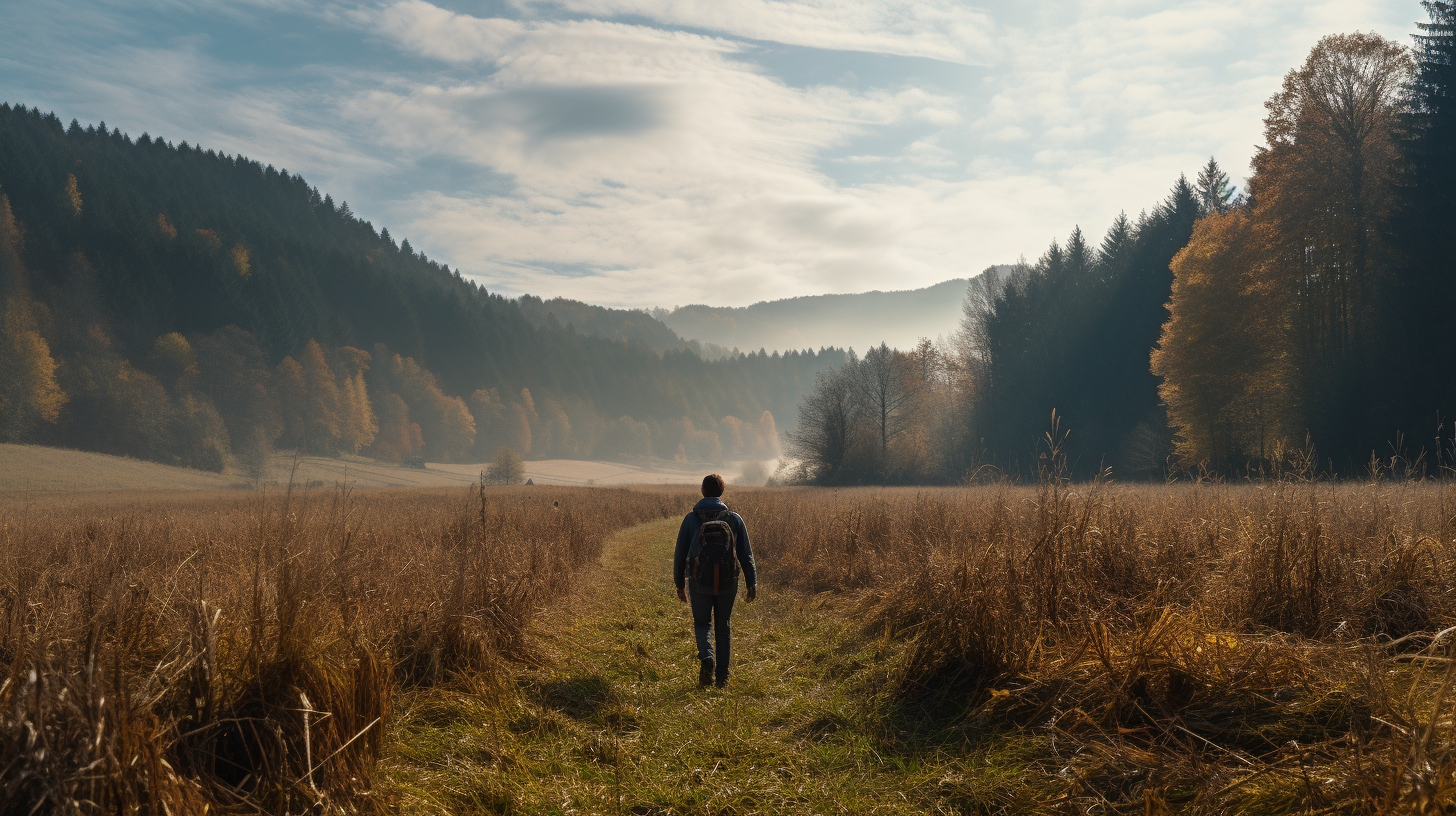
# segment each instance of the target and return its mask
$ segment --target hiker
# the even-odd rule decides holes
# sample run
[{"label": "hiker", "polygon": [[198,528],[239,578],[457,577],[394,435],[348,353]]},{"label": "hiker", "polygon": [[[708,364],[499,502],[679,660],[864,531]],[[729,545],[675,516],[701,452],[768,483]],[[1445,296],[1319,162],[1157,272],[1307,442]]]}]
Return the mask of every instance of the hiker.
[{"label": "hiker", "polygon": [[[679,601],[691,603],[700,666],[699,685],[705,686],[714,681],[719,689],[727,685],[731,653],[730,640],[730,617],[737,592],[740,567],[747,584],[746,600],[752,602],[756,596],[756,570],[746,526],[739,515],[732,512],[721,499],[725,485],[721,475],[709,474],[702,481],[702,499],[684,519],[678,533],[674,559],[674,576]],[[716,646],[709,638],[710,619]]]}]

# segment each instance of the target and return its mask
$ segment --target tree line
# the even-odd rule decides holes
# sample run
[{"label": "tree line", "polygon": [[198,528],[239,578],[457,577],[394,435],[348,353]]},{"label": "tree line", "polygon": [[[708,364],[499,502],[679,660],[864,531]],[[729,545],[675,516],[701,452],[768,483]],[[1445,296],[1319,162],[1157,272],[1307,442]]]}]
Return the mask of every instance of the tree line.
[{"label": "tree line", "polygon": [[1080,230],[1004,274],[993,268],[971,281],[960,331],[948,341],[905,351],[881,348],[821,375],[803,404],[790,447],[805,480],[829,483],[960,481],[984,472],[1030,478],[1054,455],[1058,471],[1073,477],[1161,478],[1182,471],[1248,473],[1297,467],[1338,474],[1456,466],[1456,386],[1445,370],[1456,356],[1456,262],[1447,237],[1456,221],[1456,140],[1451,99],[1456,3],[1425,2],[1429,15],[1412,50],[1372,33],[1324,37],[1266,105],[1265,144],[1254,157],[1247,189],[1239,194],[1213,158],[1191,182],[1180,176],[1164,201],[1133,219],[1121,214],[1095,247]]},{"label": "tree line", "polygon": [[705,349],[676,336],[644,312],[599,309],[570,301],[502,298],[377,229],[295,175],[248,159],[97,126],[65,125],[54,114],[0,103],[0,441],[32,442],[122,454],[211,469],[257,461],[274,446],[320,453],[360,453],[390,460],[484,461],[502,444],[527,457],[654,457],[695,461],[777,456],[776,416],[790,416],[816,374],[848,359],[842,349],[740,353]]}]

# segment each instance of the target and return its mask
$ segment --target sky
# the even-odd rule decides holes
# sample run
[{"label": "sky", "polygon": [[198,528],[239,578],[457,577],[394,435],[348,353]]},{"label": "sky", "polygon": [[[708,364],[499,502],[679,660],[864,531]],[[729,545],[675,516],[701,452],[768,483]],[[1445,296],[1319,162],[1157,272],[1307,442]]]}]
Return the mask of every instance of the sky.
[{"label": "sky", "polygon": [[1037,0],[521,0],[353,2],[270,0],[0,0],[0,98],[73,118],[246,156],[300,174],[361,216],[498,293],[567,297],[610,306],[738,305],[799,295],[917,288],[1039,253],[1077,226],[1098,237],[1117,215],[1156,206],[1181,172],[1192,176],[1213,155],[1241,183],[1262,133],[1263,102],[1322,35],[1362,30],[1408,42],[1424,12],[1417,0]]}]

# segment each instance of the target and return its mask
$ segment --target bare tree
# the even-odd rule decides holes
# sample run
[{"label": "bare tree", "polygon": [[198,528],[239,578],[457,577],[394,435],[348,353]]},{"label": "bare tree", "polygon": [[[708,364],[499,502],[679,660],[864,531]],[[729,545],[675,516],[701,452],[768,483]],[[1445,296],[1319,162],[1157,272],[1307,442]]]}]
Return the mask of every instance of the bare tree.
[{"label": "bare tree", "polygon": [[818,374],[815,387],[805,398],[800,408],[797,430],[788,436],[790,455],[799,460],[812,478],[825,481],[835,481],[840,478],[848,456],[856,417],[851,372],[858,364],[853,360],[843,368]]},{"label": "bare tree", "polygon": [[[1007,282],[1007,278],[996,266],[991,266],[970,281],[962,306],[962,317],[959,328],[952,341],[955,354],[974,388],[983,387],[982,379],[988,374],[991,354],[988,319],[994,313],[996,300]],[[1027,264],[1023,258],[1018,264],[1018,268],[1025,268]]]},{"label": "bare tree", "polygon": [[860,363],[852,369],[854,402],[872,426],[878,442],[881,465],[887,461],[890,442],[909,427],[909,412],[903,410],[916,394],[917,386],[908,356],[882,343],[879,347],[871,348]]}]

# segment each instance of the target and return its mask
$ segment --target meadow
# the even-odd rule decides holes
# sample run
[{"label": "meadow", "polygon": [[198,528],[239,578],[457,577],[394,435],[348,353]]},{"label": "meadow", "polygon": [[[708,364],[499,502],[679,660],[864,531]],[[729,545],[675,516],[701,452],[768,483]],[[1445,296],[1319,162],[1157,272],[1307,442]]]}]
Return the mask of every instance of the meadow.
[{"label": "meadow", "polygon": [[1114,487],[1094,484],[936,491],[764,491],[738,503],[761,530],[756,546],[779,580],[806,592],[848,592],[863,632],[902,646],[895,662],[865,675],[865,694],[880,698],[880,727],[888,743],[1020,758],[984,764],[958,782],[970,812],[982,812],[1429,813],[1449,811],[1456,793],[1449,646],[1452,629],[1456,491],[1446,484],[1271,484]]},{"label": "meadow", "polygon": [[0,510],[0,707],[0,797],[6,813],[90,812],[200,813],[207,807],[276,813],[322,806],[366,811],[394,691],[468,674],[490,674],[494,663],[524,655],[526,628],[535,610],[599,555],[602,542],[616,529],[661,516],[682,503],[666,493],[493,488],[480,490],[370,492],[365,498],[340,490],[212,494],[13,498]]},{"label": "meadow", "polygon": [[523,488],[106,495],[10,495],[0,511],[0,813],[404,812],[597,813],[1438,813],[1456,805],[1448,627],[1455,623],[1456,488],[1443,483],[1070,484],[1052,481],[1038,487],[730,489],[729,502],[747,517],[764,580],[759,603],[740,606],[736,679],[725,692],[695,689],[686,612],[673,601],[666,563],[677,518],[695,497],[690,488]]}]

